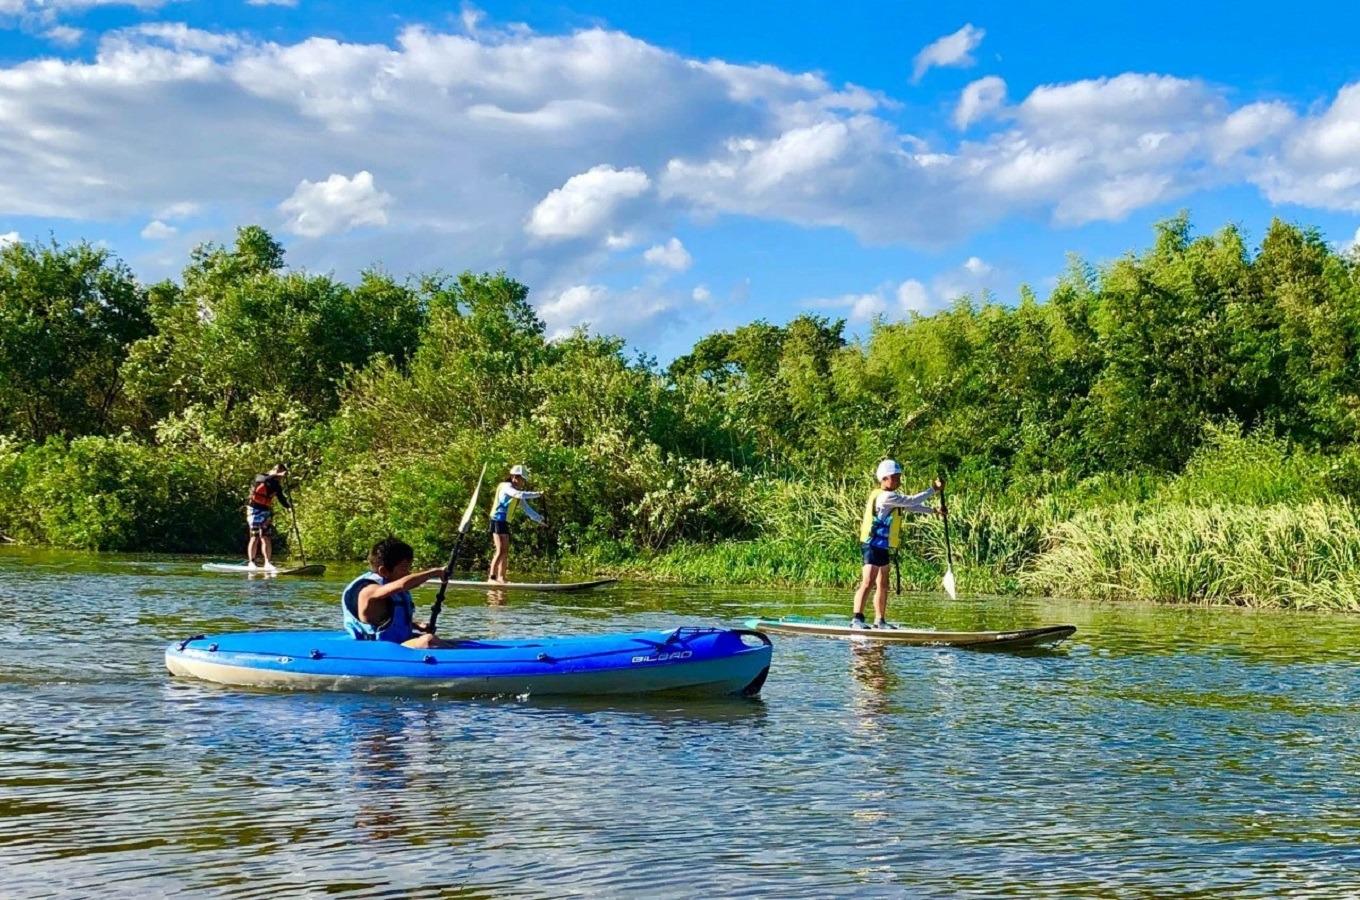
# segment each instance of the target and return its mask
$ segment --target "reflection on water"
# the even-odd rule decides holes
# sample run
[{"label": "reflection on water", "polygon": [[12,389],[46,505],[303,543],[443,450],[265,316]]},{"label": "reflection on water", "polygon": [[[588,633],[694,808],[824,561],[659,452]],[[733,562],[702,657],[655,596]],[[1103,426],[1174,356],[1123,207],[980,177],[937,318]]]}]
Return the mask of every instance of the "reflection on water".
[{"label": "reflection on water", "polygon": [[[1007,628],[1070,620],[1081,630],[1053,654],[1021,656],[814,639],[777,639],[771,676],[760,699],[728,701],[504,698],[486,701],[239,691],[166,677],[160,656],[166,640],[214,630],[337,626],[338,590],[354,572],[337,569],[319,581],[201,575],[197,560],[0,550],[0,602],[12,617],[0,626],[0,858],[5,859],[3,896],[478,896],[586,894],[937,895],[1351,895],[1360,890],[1360,820],[1352,788],[1360,769],[1360,620],[1342,617],[989,599],[895,598],[893,614],[905,623],[942,628]],[[843,613],[840,593],[625,587],[597,594],[560,596],[450,590],[440,626],[450,635],[505,636],[732,623],[752,613]]]}]

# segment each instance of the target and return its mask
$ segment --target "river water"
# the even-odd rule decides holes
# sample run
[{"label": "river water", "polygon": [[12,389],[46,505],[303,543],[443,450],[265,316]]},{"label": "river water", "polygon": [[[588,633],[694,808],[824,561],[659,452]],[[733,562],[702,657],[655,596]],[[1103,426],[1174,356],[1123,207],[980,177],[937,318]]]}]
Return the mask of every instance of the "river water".
[{"label": "river water", "polygon": [[[0,558],[0,894],[9,897],[76,896],[390,897],[619,896],[942,896],[1353,895],[1360,892],[1360,618],[1225,610],[914,596],[893,600],[893,619],[938,628],[1007,628],[1068,621],[1080,629],[1059,651],[1027,656],[902,647],[867,647],[823,638],[776,638],[771,675],[759,699],[715,702],[415,698],[240,691],[168,677],[162,665],[166,641],[221,630],[338,627],[338,592],[350,570],[311,580],[256,580],[199,574],[197,560],[9,551]],[[585,595],[448,594],[440,631],[467,636],[517,636],[735,623],[750,613],[839,613],[849,598],[825,593],[626,585]]]}]

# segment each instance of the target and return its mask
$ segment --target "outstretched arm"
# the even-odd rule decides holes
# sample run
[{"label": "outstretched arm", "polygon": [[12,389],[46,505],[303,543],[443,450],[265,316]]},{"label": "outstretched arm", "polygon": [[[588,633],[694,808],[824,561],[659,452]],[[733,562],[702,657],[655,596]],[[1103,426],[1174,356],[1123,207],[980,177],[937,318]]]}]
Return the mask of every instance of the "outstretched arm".
[{"label": "outstretched arm", "polygon": [[936,489],[932,486],[918,493],[909,495],[898,492],[883,494],[880,501],[881,508],[896,508],[922,514],[935,514],[935,508],[926,502],[936,493]]},{"label": "outstretched arm", "polygon": [[[542,514],[535,510],[526,500],[521,500],[521,506],[526,516],[536,523],[542,525],[545,520]],[[534,496],[542,496],[541,493]]]},{"label": "outstretched arm", "polygon": [[360,601],[382,599],[419,586],[434,577],[442,575],[443,567],[438,567],[411,574],[399,579],[380,585],[374,585],[364,588],[360,595]]}]

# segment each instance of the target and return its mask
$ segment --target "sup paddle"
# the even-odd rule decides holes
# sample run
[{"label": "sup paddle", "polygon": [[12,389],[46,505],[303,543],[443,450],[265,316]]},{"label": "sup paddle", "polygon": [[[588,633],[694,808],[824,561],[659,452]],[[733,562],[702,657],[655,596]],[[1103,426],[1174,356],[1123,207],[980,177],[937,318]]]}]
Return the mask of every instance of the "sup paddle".
[{"label": "sup paddle", "polygon": [[441,611],[450,577],[454,569],[462,541],[469,528],[479,495],[486,469],[486,464],[484,464],[472,496],[459,524],[459,530],[447,563],[442,573],[440,587],[432,607],[427,631],[431,634],[436,633],[437,620]]},{"label": "sup paddle", "polygon": [[[296,518],[295,503],[295,499],[289,496],[289,504],[291,532],[297,541],[297,547],[305,569],[307,566],[306,556]],[[291,494],[292,490],[291,477],[285,474],[285,481]]]},{"label": "sup paddle", "polygon": [[559,580],[558,552],[557,533],[556,526],[549,515],[548,502],[546,496],[542,496],[542,503],[544,522],[544,526],[549,529],[547,535],[549,559],[549,570],[550,578],[555,582]]},{"label": "sup paddle", "polygon": [[948,510],[945,497],[943,478],[941,478],[940,496],[942,517],[944,521],[944,530],[947,559],[947,567],[943,577],[943,589],[951,599],[957,600],[955,578],[952,568],[952,551],[950,539]]}]

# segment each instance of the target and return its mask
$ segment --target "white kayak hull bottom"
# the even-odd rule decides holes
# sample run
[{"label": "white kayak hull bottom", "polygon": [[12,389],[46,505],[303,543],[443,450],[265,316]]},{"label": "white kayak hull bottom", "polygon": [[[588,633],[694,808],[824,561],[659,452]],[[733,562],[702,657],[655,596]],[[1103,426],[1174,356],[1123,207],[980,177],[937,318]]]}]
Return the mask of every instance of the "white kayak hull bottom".
[{"label": "white kayak hull bottom", "polygon": [[171,674],[237,687],[269,689],[473,696],[575,696],[655,694],[690,697],[713,697],[757,694],[768,672],[769,654],[701,661],[693,664],[614,671],[527,675],[427,678],[318,674],[259,669],[224,664],[181,656],[166,656],[166,666]]}]

